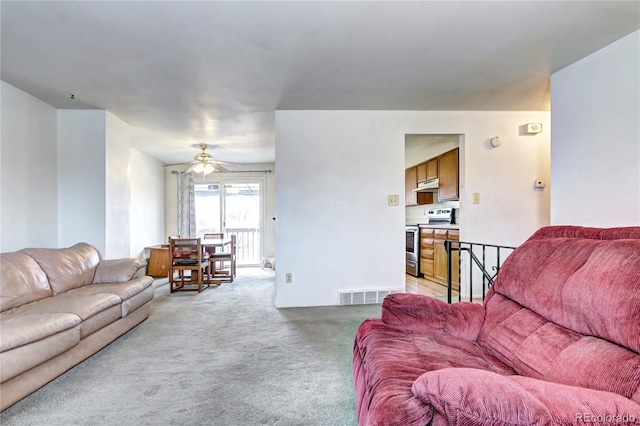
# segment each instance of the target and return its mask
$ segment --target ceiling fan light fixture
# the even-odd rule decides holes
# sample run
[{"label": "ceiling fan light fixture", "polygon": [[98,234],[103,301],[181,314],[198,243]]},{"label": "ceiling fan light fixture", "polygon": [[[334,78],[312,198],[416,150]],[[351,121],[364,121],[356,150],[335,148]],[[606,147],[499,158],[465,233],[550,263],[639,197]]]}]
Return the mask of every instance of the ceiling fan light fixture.
[{"label": "ceiling fan light fixture", "polygon": [[208,174],[212,173],[215,169],[214,166],[206,162],[201,162],[197,164],[196,164],[194,168],[193,169],[194,172],[198,174],[202,174],[203,177]]}]

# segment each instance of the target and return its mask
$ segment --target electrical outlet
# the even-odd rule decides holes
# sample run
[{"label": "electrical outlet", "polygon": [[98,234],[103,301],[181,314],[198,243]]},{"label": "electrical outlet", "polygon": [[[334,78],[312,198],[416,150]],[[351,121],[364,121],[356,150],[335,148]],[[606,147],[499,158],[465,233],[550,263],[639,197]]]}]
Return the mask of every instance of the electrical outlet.
[{"label": "electrical outlet", "polygon": [[292,283],[292,273],[286,273],[285,276],[285,282],[288,283]]},{"label": "electrical outlet", "polygon": [[388,206],[398,206],[399,204],[399,195],[388,195]]}]

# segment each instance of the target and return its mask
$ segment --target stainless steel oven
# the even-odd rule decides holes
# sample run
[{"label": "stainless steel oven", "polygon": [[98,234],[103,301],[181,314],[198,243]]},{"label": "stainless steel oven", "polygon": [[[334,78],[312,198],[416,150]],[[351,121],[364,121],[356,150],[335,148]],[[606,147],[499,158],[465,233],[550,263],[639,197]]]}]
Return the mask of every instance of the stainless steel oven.
[{"label": "stainless steel oven", "polygon": [[406,231],[406,273],[410,274],[414,276],[419,276],[419,263],[420,233],[418,225],[407,225],[405,229]]}]

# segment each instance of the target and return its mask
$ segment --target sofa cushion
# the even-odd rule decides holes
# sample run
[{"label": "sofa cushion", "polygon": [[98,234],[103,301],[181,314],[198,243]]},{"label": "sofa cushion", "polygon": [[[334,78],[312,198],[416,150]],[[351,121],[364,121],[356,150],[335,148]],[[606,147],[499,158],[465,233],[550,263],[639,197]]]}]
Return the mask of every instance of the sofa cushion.
[{"label": "sofa cushion", "polygon": [[138,271],[146,266],[146,261],[141,259],[131,259],[127,258],[123,259],[103,260],[98,264],[93,281],[94,284],[109,283],[119,283],[131,280]]},{"label": "sofa cushion", "polygon": [[77,295],[65,293],[51,298],[45,299],[18,307],[6,313],[13,314],[57,313],[71,313],[77,315],[82,321],[80,325],[80,337],[84,338],[101,328],[121,318],[121,310],[120,306],[121,300],[118,296],[109,293],[87,294],[79,294]]},{"label": "sofa cushion", "polygon": [[56,356],[77,345],[80,340],[80,319],[77,315],[64,313],[6,314],[2,313],[0,317],[0,328],[2,332],[2,338],[0,342],[0,382],[4,382]]},{"label": "sofa cushion", "polygon": [[640,334],[638,330],[640,319],[640,228],[615,228],[607,230],[577,227],[549,227],[537,232],[507,258],[485,302],[485,321],[477,342],[498,358],[515,369],[521,375],[571,385],[612,392],[631,398],[637,392],[640,385]]},{"label": "sofa cushion", "polygon": [[611,392],[630,398],[640,387],[640,354],[606,340],[591,336],[586,336],[553,323],[507,298],[499,294],[492,294],[486,303],[487,311],[484,326],[477,342],[503,362],[513,367],[516,372],[521,375],[553,382]]},{"label": "sofa cushion", "polygon": [[637,329],[640,322],[640,243],[640,228],[616,228],[605,231],[591,228],[569,227],[553,227],[536,233],[507,258],[492,290],[533,311],[545,319],[582,334],[600,337],[628,348],[640,353],[640,334]]},{"label": "sofa cushion", "polygon": [[44,298],[51,297],[52,291],[45,273],[34,259],[26,253],[22,251],[7,253],[0,254],[0,312],[8,310],[30,302],[33,302]]},{"label": "sofa cushion", "polygon": [[384,323],[406,330],[421,333],[444,333],[464,339],[475,341],[484,321],[485,311],[481,305],[469,302],[460,302],[449,305],[444,301],[423,295],[405,293],[389,294],[383,301],[381,318]]},{"label": "sofa cushion", "polygon": [[117,295],[122,301],[122,318],[153,299],[154,294],[153,285],[153,279],[147,276],[143,276],[126,282],[112,283],[94,284],[70,290],[67,294],[75,295],[82,294],[95,294],[104,293]]},{"label": "sofa cushion", "polygon": [[427,372],[416,380],[412,388],[413,393],[424,403],[434,407],[434,418],[432,424],[511,426],[518,425],[564,425],[590,423],[602,425],[607,424],[640,424],[640,406],[632,401],[615,394],[552,383],[521,376],[502,376],[482,370],[459,368]]},{"label": "sofa cushion", "polygon": [[362,323],[358,329],[355,337],[354,360],[358,366],[354,371],[356,387],[363,386],[367,389],[356,389],[356,393],[364,398],[357,405],[366,408],[368,415],[376,418],[358,418],[362,424],[393,424],[392,418],[403,419],[408,424],[423,421],[423,425],[430,419],[430,407],[417,400],[411,391],[412,383],[426,371],[455,367],[466,367],[486,370],[501,374],[514,374],[513,370],[487,353],[483,349],[473,342],[446,334],[438,333],[411,333],[388,325],[377,319],[369,319]]},{"label": "sofa cushion", "polygon": [[24,249],[24,251],[35,259],[46,274],[49,280],[54,295],[62,293],[71,289],[87,285],[92,283],[97,266],[100,261],[98,253],[93,247],[85,243],[79,243],[71,247],[59,249],[52,249],[34,248]]},{"label": "sofa cushion", "polygon": [[46,338],[60,332],[74,327],[82,321],[77,315],[69,313],[15,313],[13,314],[0,314],[0,328],[2,332],[2,338],[0,342],[0,353]]}]

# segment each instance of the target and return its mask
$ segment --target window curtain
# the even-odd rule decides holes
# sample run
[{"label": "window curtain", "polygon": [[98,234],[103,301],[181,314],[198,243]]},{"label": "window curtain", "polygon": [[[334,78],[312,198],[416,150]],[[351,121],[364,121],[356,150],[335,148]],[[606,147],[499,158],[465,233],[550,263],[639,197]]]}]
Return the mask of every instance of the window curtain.
[{"label": "window curtain", "polygon": [[183,238],[196,238],[195,203],[195,193],[193,175],[190,173],[178,172],[177,175],[178,183],[177,188],[178,192],[177,202],[178,206],[178,234]]}]

